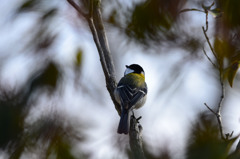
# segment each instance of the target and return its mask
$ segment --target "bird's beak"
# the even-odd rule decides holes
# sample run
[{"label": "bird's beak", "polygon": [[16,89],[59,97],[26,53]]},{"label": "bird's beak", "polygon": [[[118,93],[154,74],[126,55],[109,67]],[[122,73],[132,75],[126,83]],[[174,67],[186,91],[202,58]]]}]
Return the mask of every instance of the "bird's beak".
[{"label": "bird's beak", "polygon": [[130,68],[128,67],[130,66],[126,65],[125,64],[126,68]]}]

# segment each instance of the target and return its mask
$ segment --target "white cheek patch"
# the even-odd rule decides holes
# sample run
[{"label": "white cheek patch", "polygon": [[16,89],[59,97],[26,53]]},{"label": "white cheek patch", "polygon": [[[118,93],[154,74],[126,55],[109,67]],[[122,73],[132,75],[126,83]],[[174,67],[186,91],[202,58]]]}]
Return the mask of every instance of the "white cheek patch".
[{"label": "white cheek patch", "polygon": [[133,73],[135,71],[129,68],[126,68],[125,73],[124,71],[124,75],[126,75],[130,73]]}]

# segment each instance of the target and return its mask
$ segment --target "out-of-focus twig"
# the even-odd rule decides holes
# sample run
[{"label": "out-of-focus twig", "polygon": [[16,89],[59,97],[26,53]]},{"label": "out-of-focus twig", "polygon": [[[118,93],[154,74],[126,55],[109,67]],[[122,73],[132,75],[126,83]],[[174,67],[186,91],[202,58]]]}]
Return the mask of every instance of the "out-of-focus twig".
[{"label": "out-of-focus twig", "polygon": [[184,9],[179,12],[180,13],[191,11],[196,11],[206,13],[203,11],[198,9],[192,8],[188,9]]},{"label": "out-of-focus twig", "polygon": [[204,35],[211,50],[211,51],[216,59],[218,60],[218,58],[213,48],[207,35],[207,32],[205,30],[207,29],[204,29],[203,25],[202,28]]},{"label": "out-of-focus twig", "polygon": [[206,33],[208,30],[208,13],[211,8],[215,3],[213,2],[210,6],[206,6],[202,5],[202,7],[204,10],[204,12],[206,16],[206,21],[205,19],[206,24],[206,28],[205,29],[203,28]]},{"label": "out-of-focus twig", "polygon": [[216,112],[212,109],[205,103],[203,104],[215,115],[217,119],[220,132],[221,137],[224,141],[225,140],[224,133],[223,135],[222,121],[220,112],[220,108],[219,110],[218,108]]},{"label": "out-of-focus twig", "polygon": [[211,59],[207,54],[204,48],[203,47],[203,51],[205,55],[212,65],[216,68],[218,68],[218,67]]},{"label": "out-of-focus twig", "polygon": [[67,0],[70,5],[71,3],[72,7],[74,7],[79,14],[86,18],[87,16],[87,14],[81,11],[83,10],[78,6],[80,5],[78,5],[72,0]]},{"label": "out-of-focus twig", "polygon": [[225,95],[225,88],[223,80],[223,73],[221,64],[219,59],[217,55],[212,46],[207,34],[208,28],[208,12],[214,4],[214,2],[208,7],[203,6],[204,12],[205,10],[206,18],[206,24],[205,28],[203,25],[202,28],[203,32],[209,47],[210,48],[213,55],[217,62],[217,64],[214,63],[212,59],[208,56],[204,48],[203,49],[204,54],[214,67],[218,70],[219,74],[219,79],[221,90],[221,95],[217,106],[217,110],[215,111],[211,108],[205,103],[203,104],[216,116],[218,123],[219,129],[221,137],[224,140],[228,140],[230,136],[231,138],[233,134],[233,131],[230,135],[229,133],[224,135],[223,130],[222,122],[221,111],[223,102]]}]

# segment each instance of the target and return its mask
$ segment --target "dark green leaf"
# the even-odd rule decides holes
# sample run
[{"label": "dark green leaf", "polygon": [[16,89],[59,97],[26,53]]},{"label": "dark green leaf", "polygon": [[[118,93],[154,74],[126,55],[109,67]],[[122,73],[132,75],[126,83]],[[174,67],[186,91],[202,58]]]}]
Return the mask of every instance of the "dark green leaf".
[{"label": "dark green leaf", "polygon": [[235,62],[229,66],[226,71],[226,74],[225,77],[226,75],[230,86],[232,87],[233,86],[233,82],[239,67],[239,62]]},{"label": "dark green leaf", "polygon": [[83,53],[81,49],[78,49],[76,56],[76,61],[75,59],[76,62],[75,63],[77,67],[80,67],[82,63],[82,55]]},{"label": "dark green leaf", "polygon": [[18,12],[20,12],[30,10],[34,8],[39,2],[39,0],[27,0],[19,7]]}]

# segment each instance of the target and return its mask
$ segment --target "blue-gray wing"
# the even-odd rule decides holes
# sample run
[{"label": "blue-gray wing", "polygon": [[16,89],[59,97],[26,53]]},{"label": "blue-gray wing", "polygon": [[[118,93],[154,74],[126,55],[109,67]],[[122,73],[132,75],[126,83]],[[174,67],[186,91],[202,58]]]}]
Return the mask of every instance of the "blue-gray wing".
[{"label": "blue-gray wing", "polygon": [[119,94],[122,105],[126,108],[124,109],[129,109],[145,96],[147,93],[147,87],[141,88],[136,88],[129,85],[121,85],[117,87]]}]

